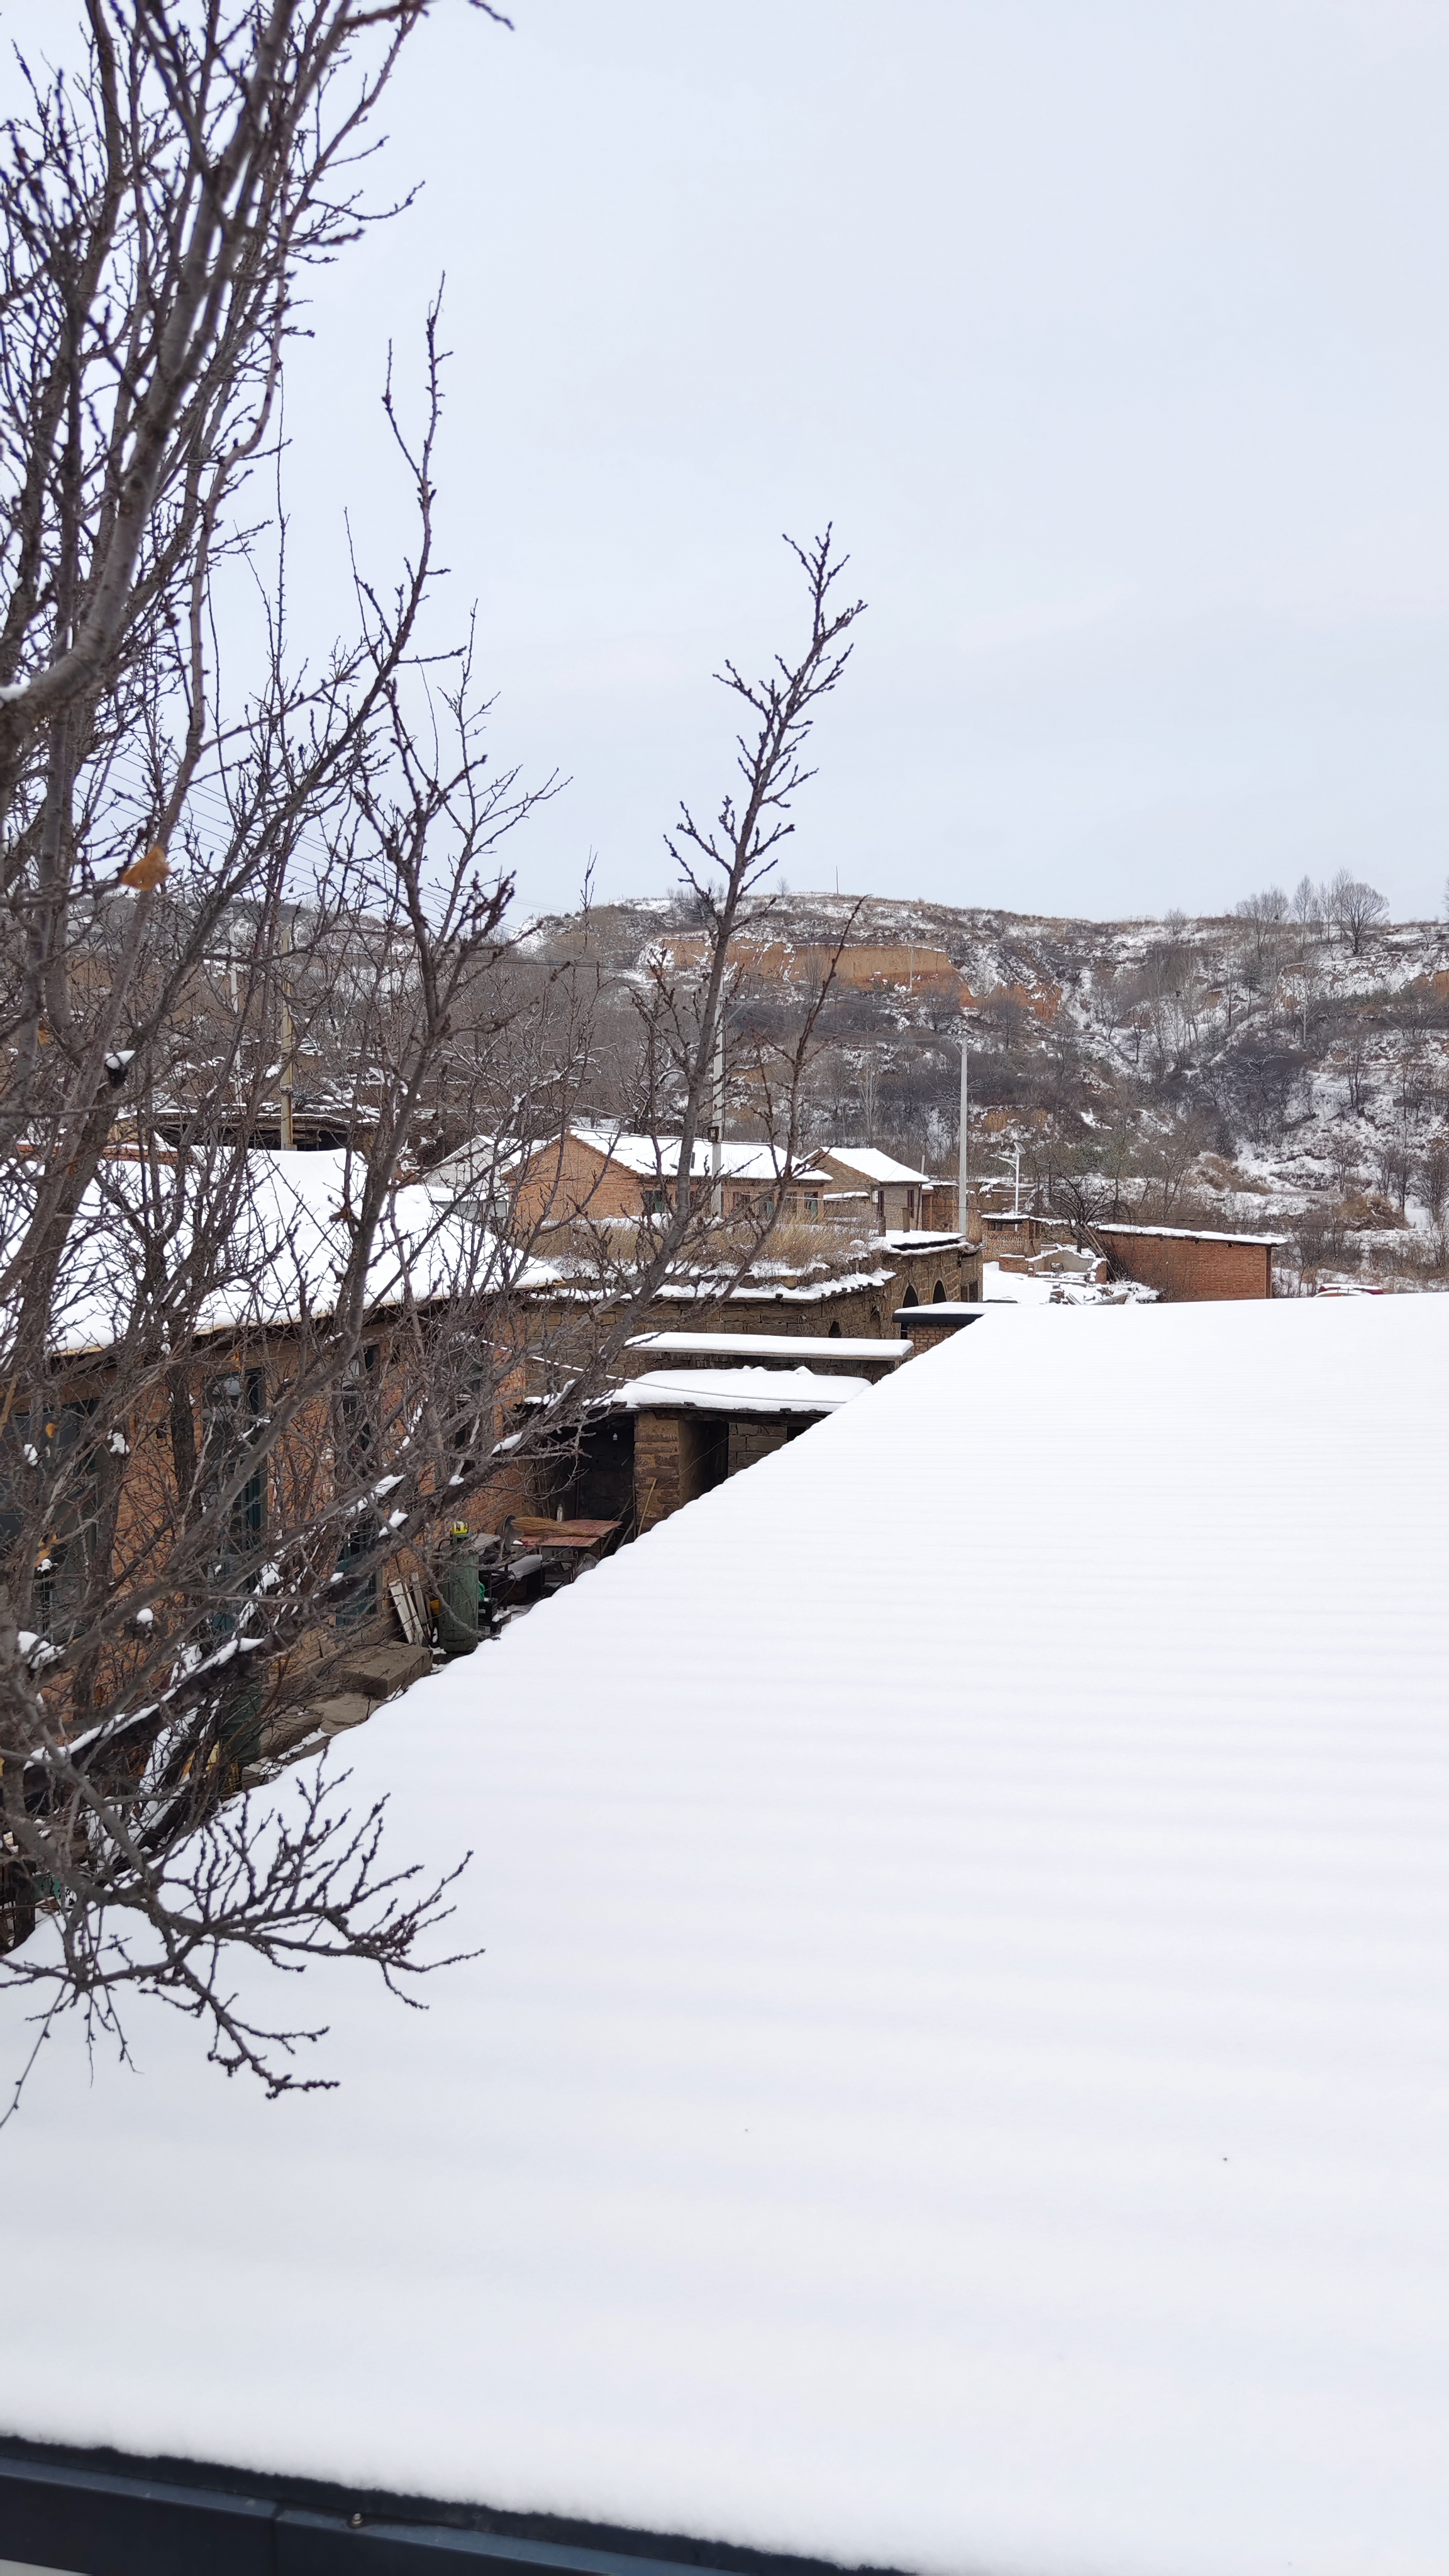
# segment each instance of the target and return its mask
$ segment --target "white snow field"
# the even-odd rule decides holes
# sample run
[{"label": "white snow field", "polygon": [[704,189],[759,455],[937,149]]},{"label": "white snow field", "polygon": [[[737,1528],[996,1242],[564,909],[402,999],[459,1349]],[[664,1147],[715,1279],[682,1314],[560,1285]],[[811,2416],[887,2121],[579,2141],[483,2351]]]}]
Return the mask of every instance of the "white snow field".
[{"label": "white snow field", "polygon": [[1449,1727],[1444,1591],[1449,1555],[1449,1300],[1408,1298],[987,1315],[359,1729],[347,1747],[356,1797],[392,1787],[391,1850],[441,1864],[474,1847],[460,1929],[487,1949],[408,2012],[359,1971],[304,1977],[274,2002],[294,2023],[331,2020],[321,2057],[340,2090],[276,2103],[204,2066],[193,2029],[158,2009],[135,2017],[136,2072],[56,2038],[0,2148],[5,2298],[0,2428],[956,2576],[1437,2576],[1449,2555]]}]

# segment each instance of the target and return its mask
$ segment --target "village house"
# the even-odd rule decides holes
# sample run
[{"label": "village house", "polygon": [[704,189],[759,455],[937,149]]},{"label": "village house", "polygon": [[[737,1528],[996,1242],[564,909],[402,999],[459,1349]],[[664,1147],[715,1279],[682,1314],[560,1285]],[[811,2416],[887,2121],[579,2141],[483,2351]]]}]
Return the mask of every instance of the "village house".
[{"label": "village house", "polygon": [[[664,1214],[675,1206],[679,1181],[679,1141],[577,1123],[536,1147],[477,1138],[429,1170],[429,1186],[474,1199],[494,1221],[521,1237],[576,1223],[634,1223]],[[718,1184],[708,1137],[694,1143],[690,1180],[691,1206],[707,1208],[713,1187],[720,1187],[723,1215],[775,1215],[810,1222],[819,1222],[828,1175],[811,1160],[791,1171],[782,1184],[783,1157],[768,1143],[727,1139],[721,1145]]]},{"label": "village house", "polygon": [[905,1164],[878,1149],[867,1146],[834,1146],[818,1151],[814,1159],[830,1178],[825,1200],[825,1214],[836,1221],[848,1221],[858,1210],[879,1232],[911,1232],[943,1226],[955,1219],[955,1183],[939,1183],[923,1170]]},{"label": "village house", "polygon": [[633,1536],[770,1453],[896,1370],[911,1354],[909,1341],[717,1332],[656,1331],[628,1344],[619,1364],[620,1388],[594,1402],[587,1419],[553,1462],[539,1462],[540,1502],[567,1519],[601,1516]]},{"label": "village house", "polygon": [[[653,1327],[598,1373],[629,1271],[599,1282],[562,1261],[531,1261],[502,1299],[478,1303],[467,1283],[484,1250],[475,1210],[430,1179],[397,1190],[353,1384],[321,1394],[262,1446],[231,1510],[217,1568],[220,1593],[201,1651],[222,1646],[270,1561],[309,1528],[326,1554],[338,1471],[357,1492],[329,1603],[316,1599],[304,1619],[257,1627],[258,1653],[230,1677],[223,1733],[228,1780],[244,1784],[302,1747],[351,1730],[430,1669],[436,1644],[459,1651],[443,1596],[459,1544],[476,1570],[474,1610],[485,1632],[688,1501],[784,1444],[898,1366],[907,1349],[891,1330],[896,1307],[980,1296],[980,1255],[952,1234],[881,1237],[846,1264],[765,1262],[729,1282],[686,1276],[659,1290],[643,1318]],[[94,1595],[102,1546],[158,1647],[179,1604],[195,1625],[195,1574],[172,1577],[182,1465],[175,1450],[179,1376],[188,1379],[190,1416],[212,1480],[233,1474],[306,1366],[315,1365],[348,1244],[348,1155],[328,1150],[249,1153],[236,1268],[201,1308],[190,1353],[127,1408],[114,1516],[108,1523],[95,1477],[72,1476],[37,1563],[29,1619],[46,1642],[73,1639],[79,1608]],[[419,1332],[460,1349],[452,1317],[488,1340],[476,1366],[487,1409],[476,1429],[493,1460],[457,1542],[437,1469],[397,1496],[398,1443],[421,1395]],[[83,1448],[93,1410],[114,1411],[116,1282],[104,1227],[78,1269],[70,1320],[55,1354],[42,1448]],[[56,1678],[57,1710],[69,1726],[111,1691],[129,1654],[129,1628]],[[540,1454],[531,1435],[542,1402],[568,1392],[584,1375],[585,1428]],[[0,1481],[19,1472],[21,1423],[0,1448]],[[762,1148],[731,1152],[742,1187]],[[114,1161],[119,1186],[142,1169],[126,1148]],[[645,1402],[630,1384],[665,1374]],[[389,1546],[394,1516],[409,1534]]]},{"label": "village house", "polygon": [[[30,1585],[32,1627],[43,1639],[67,1638],[100,1579],[99,1551],[148,1632],[169,1614],[168,1574],[187,1518],[178,1489],[177,1436],[192,1445],[200,1499],[225,1489],[257,1454],[217,1535],[215,1645],[235,1627],[235,1605],[261,1582],[279,1525],[322,1546],[339,1482],[363,1495],[340,1546],[337,1604],[253,1664],[227,1730],[238,1764],[352,1726],[431,1667],[430,1649],[400,1627],[392,1595],[400,1577],[424,1600],[434,1587],[417,1543],[386,1555],[386,1504],[369,1498],[369,1480],[388,1466],[389,1422],[406,1415],[415,1341],[399,1318],[447,1311],[457,1291],[460,1251],[456,1226],[439,1223],[435,1203],[417,1188],[398,1191],[362,1345],[342,1388],[304,1401],[281,1438],[257,1450],[262,1425],[314,1358],[335,1298],[340,1246],[345,1242],[346,1156],[325,1151],[249,1154],[246,1196],[232,1239],[235,1268],[203,1301],[188,1348],[161,1371],[142,1371],[138,1396],[101,1451],[86,1430],[94,1415],[113,1416],[117,1373],[127,1365],[126,1278],[114,1231],[83,1207],[69,1296],[50,1357],[39,1439],[59,1467],[60,1504]],[[36,1409],[26,1404],[0,1425],[0,1537],[16,1539]],[[126,1666],[125,1639],[108,1645],[94,1671],[74,1657],[84,1705]],[[122,1153],[106,1169],[111,1200],[131,1186],[136,1160]]]}]

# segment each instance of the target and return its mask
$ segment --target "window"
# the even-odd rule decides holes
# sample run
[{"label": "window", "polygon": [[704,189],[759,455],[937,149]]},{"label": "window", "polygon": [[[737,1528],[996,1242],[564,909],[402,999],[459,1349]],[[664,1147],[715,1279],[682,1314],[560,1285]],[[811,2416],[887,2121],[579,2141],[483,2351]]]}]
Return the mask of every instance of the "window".
[{"label": "window", "polygon": [[[224,1374],[206,1381],[203,1391],[204,1482],[217,1494],[232,1481],[241,1453],[252,1445],[263,1409],[265,1394],[264,1372],[259,1368],[235,1365]],[[243,1562],[257,1555],[266,1532],[267,1469],[262,1462],[233,1496],[228,1517],[228,1553]]]},{"label": "window", "polygon": [[810,1219],[817,1218],[819,1213],[819,1200],[817,1195],[806,1195],[804,1202],[805,1216]]},{"label": "window", "polygon": [[666,1214],[668,1206],[667,1193],[662,1190],[657,1189],[644,1191],[644,1211],[646,1215],[655,1216]]},{"label": "window", "polygon": [[[264,1400],[264,1372],[233,1362],[225,1373],[204,1381],[202,1389],[202,1494],[205,1507],[221,1510],[222,1500],[254,1439]],[[213,1565],[214,1604],[210,1625],[218,1635],[231,1635],[236,1625],[237,1594],[254,1588],[256,1563],[265,1536],[267,1471],[263,1462],[232,1493],[226,1516],[217,1533],[218,1552]]]}]

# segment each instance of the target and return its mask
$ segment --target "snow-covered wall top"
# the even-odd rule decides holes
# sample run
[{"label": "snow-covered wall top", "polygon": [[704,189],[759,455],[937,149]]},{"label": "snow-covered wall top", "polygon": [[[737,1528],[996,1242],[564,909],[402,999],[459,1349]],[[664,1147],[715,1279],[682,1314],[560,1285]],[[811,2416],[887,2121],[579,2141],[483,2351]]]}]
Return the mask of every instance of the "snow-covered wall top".
[{"label": "snow-covered wall top", "polygon": [[355,1977],[305,1978],[280,2005],[294,2024],[330,2017],[335,2093],[268,2103],[201,2066],[192,2030],[160,2013],[137,2027],[134,2074],[53,2039],[0,2150],[8,2334],[0,2347],[0,2424],[22,2434],[216,2460],[956,2576],[1428,2575],[1448,2530],[1449,1734],[1443,1651],[1449,1306],[1405,1298],[987,1316],[785,1450],[696,1504],[353,1737],[354,1797],[393,1788],[392,1850],[443,1862],[473,1844],[460,1935],[487,1948],[410,2014]]}]

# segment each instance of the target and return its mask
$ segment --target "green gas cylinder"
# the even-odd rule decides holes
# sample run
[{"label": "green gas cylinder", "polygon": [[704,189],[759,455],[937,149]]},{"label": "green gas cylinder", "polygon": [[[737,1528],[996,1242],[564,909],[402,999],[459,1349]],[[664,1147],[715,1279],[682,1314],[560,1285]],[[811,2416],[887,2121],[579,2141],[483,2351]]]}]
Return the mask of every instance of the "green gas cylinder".
[{"label": "green gas cylinder", "polygon": [[447,1553],[439,1574],[438,1641],[449,1658],[473,1653],[479,1642],[479,1586],[477,1557],[467,1524],[455,1523],[452,1528]]}]

